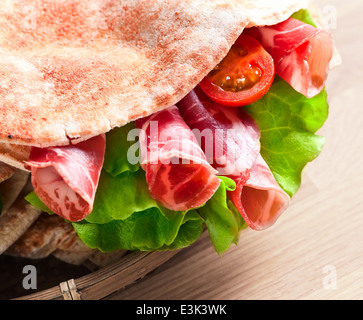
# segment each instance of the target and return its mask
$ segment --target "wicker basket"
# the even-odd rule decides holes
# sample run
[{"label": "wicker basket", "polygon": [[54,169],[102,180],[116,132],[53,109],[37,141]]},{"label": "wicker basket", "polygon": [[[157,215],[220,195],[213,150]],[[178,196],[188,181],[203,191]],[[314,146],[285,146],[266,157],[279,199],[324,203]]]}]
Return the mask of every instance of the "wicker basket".
[{"label": "wicker basket", "polygon": [[[64,275],[59,275],[55,278],[59,279],[63,276],[64,279],[57,284],[45,289],[44,288],[34,293],[8,298],[12,300],[97,300],[106,299],[110,295],[140,279],[163,264],[176,254],[178,250],[174,251],[128,252],[117,261],[110,264],[95,271],[91,271],[92,267],[88,268],[84,266],[74,267],[72,271],[72,266],[68,265],[65,269],[63,265],[58,265],[58,270],[64,268]],[[55,263],[53,259],[49,264],[46,271],[52,274]],[[76,278],[66,278],[70,274],[70,270],[75,274],[85,273],[81,276]],[[41,261],[33,261],[33,263],[38,263],[44,268],[46,260]],[[22,279],[18,279],[18,287]],[[23,259],[23,264],[29,262]],[[51,276],[51,281],[57,280]],[[18,260],[13,263],[20,263]]]}]

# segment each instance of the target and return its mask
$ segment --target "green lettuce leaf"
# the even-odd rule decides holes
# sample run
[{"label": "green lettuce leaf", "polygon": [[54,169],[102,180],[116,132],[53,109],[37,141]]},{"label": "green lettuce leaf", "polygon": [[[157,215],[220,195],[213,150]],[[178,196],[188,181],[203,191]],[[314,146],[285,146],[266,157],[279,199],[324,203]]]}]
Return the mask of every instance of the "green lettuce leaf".
[{"label": "green lettuce leaf", "polygon": [[200,215],[198,214],[196,210],[192,210],[187,213],[184,217],[182,225],[181,225],[178,233],[172,244],[164,246],[158,249],[159,251],[164,250],[174,250],[186,247],[194,242],[199,239],[199,238],[203,232],[204,228],[204,222]]},{"label": "green lettuce leaf", "polygon": [[139,170],[140,166],[140,162],[139,145],[135,136],[131,133],[136,133],[135,123],[131,122],[122,127],[113,129],[106,134],[106,147],[104,160],[103,169],[104,170],[113,176],[117,176],[125,172],[135,172]]},{"label": "green lettuce leaf", "polygon": [[301,21],[307,24],[309,24],[315,27],[317,27],[317,26],[314,21],[310,13],[307,9],[302,9],[294,13],[291,17]]},{"label": "green lettuce leaf", "polygon": [[[174,249],[189,245],[199,237],[202,231],[203,219],[199,217],[192,211],[189,213],[175,215],[174,219],[168,219],[155,207],[140,212],[136,212],[128,218],[124,220],[114,220],[104,224],[90,223],[85,220],[73,224],[76,231],[85,244],[91,248],[96,248],[104,252],[109,252],[121,249],[146,251],[162,249],[166,250],[169,246]],[[182,228],[183,224],[188,224],[187,227]],[[191,234],[190,227],[194,230]],[[189,221],[193,221],[192,225]],[[176,242],[173,246],[174,240]]]},{"label": "green lettuce leaf", "polygon": [[321,127],[327,119],[329,107],[327,101],[327,94],[325,89],[318,95],[310,99],[295,91],[290,85],[280,78],[276,77],[275,81],[268,92],[263,98],[245,108],[256,121],[261,131],[261,154],[270,168],[275,178],[282,188],[291,196],[295,195],[301,184],[301,174],[303,169],[307,163],[315,159],[321,151],[325,141],[324,137],[315,134]]},{"label": "green lettuce leaf", "polygon": [[239,240],[240,231],[247,226],[244,221],[241,215],[231,202],[227,197],[227,191],[232,191],[235,189],[236,185],[234,181],[225,177],[220,177],[221,181],[221,185],[211,199],[202,207],[197,210],[204,220],[211,240],[217,253],[221,255],[222,254],[229,249],[232,244],[237,244]]},{"label": "green lettuce leaf", "polygon": [[[216,251],[220,254],[224,253],[233,243],[237,244],[240,232],[245,226],[243,219],[231,202],[227,198],[226,191],[234,190],[235,186],[234,180],[220,176],[221,182],[220,187],[209,201],[198,209],[185,212],[177,212],[173,215],[165,215],[156,202],[149,201],[149,207],[141,211],[137,211],[140,206],[138,201],[131,200],[126,210],[134,211],[124,219],[111,219],[105,222],[87,218],[82,221],[73,224],[78,234],[87,246],[106,252],[122,249],[133,250],[173,250],[188,246],[199,238],[205,224]],[[123,203],[124,189],[118,189],[120,194],[110,193],[109,202],[117,198]],[[113,214],[118,215],[118,207]],[[146,193],[142,202],[147,198]]]},{"label": "green lettuce leaf", "polygon": [[85,218],[88,222],[101,224],[110,222],[113,220],[123,220],[128,218],[135,212],[139,212],[153,207],[157,209],[166,217],[173,218],[178,212],[167,209],[160,205],[151,197],[145,177],[144,171],[140,168],[138,171],[134,172],[127,171],[117,176],[113,176],[104,170],[102,172],[95,197],[94,206],[93,211]]}]

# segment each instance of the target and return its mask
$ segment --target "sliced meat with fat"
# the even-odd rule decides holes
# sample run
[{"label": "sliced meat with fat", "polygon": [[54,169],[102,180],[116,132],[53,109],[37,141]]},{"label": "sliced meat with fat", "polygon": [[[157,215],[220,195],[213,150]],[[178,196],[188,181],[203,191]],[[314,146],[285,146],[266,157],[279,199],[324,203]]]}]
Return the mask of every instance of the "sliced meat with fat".
[{"label": "sliced meat with fat", "polygon": [[229,197],[251,229],[258,230],[263,230],[273,225],[281,215],[288,207],[290,202],[290,197],[281,188],[277,183],[271,171],[260,154],[250,171],[250,178],[245,182],[240,182],[237,178],[236,183],[237,187],[235,191],[228,192]]},{"label": "sliced meat with fat", "polygon": [[[290,199],[277,183],[272,173],[260,154],[260,130],[252,118],[240,108],[234,108],[221,106],[209,99],[200,89],[198,87],[190,93],[178,104],[181,114],[194,133],[210,130],[208,134],[203,134],[202,149],[206,152],[208,160],[214,168],[218,168],[220,175],[227,176],[236,182],[236,190],[228,192],[228,196],[236,207],[246,222],[252,229],[261,230],[271,226],[289,205]],[[206,151],[207,147],[212,147],[214,152]]]},{"label": "sliced meat with fat", "polygon": [[32,147],[30,157],[26,164],[31,169],[31,179],[34,190],[38,196],[48,208],[57,214],[70,221],[79,221],[92,211],[94,199],[99,180],[100,173],[103,165],[106,139],[104,134],[103,134],[74,145],[56,147],[42,148]]},{"label": "sliced meat with fat", "polygon": [[141,164],[146,173],[146,179],[152,197],[165,207],[177,211],[183,211],[203,205],[212,196],[219,186],[220,181],[216,175],[216,171],[208,162],[193,133],[182,118],[177,107],[173,106],[148,117],[136,121],[136,125],[140,130],[140,145],[142,160]]},{"label": "sliced meat with fat", "polygon": [[275,73],[287,82],[297,91],[310,98],[318,94],[323,88],[327,78],[330,62],[333,56],[334,48],[331,36],[328,32],[297,20],[293,18],[291,18],[272,26],[256,27],[245,29],[244,33],[249,35],[255,37],[270,54],[275,61]]}]

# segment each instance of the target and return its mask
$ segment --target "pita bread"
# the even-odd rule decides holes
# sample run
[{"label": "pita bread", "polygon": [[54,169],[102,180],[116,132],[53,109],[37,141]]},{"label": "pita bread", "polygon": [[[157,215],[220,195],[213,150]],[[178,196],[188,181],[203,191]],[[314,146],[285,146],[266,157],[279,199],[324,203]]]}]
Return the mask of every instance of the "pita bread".
[{"label": "pita bread", "polygon": [[0,77],[0,142],[45,147],[79,142],[160,110],[176,103],[195,86],[227,54],[229,49],[245,27],[278,23],[287,18],[294,12],[307,6],[307,1],[287,0],[154,0],[29,0],[7,1],[0,1],[0,73],[5,76]]},{"label": "pita bread", "polygon": [[34,259],[40,259],[48,257],[53,252],[70,237],[74,236],[75,231],[70,223],[68,223],[62,218],[56,215],[50,215],[47,213],[42,213],[39,217],[26,231],[22,236],[9,247],[5,253],[12,256]]},{"label": "pita bread", "polygon": [[81,265],[97,251],[95,249],[91,249],[84,244],[78,236],[79,235],[75,234],[68,239],[57,248],[52,254],[54,256],[60,260],[67,263],[75,265]]},{"label": "pita bread", "polygon": [[28,191],[24,186],[27,181],[29,174],[26,172],[18,170],[9,180],[2,183],[0,186],[3,198],[3,211],[0,216],[0,255],[6,250],[18,239],[19,239],[41,214],[41,210],[30,205],[24,198]]},{"label": "pita bread", "polygon": [[1,162],[0,163],[0,183],[1,183],[6,180],[10,178],[14,173],[16,169],[13,167],[5,163]]},{"label": "pita bread", "polygon": [[2,209],[0,218],[5,215],[8,210],[21,193],[22,197],[30,191],[32,187],[29,178],[29,173],[25,171],[19,170],[15,170],[12,176],[5,181],[0,184],[0,193],[2,200]]}]

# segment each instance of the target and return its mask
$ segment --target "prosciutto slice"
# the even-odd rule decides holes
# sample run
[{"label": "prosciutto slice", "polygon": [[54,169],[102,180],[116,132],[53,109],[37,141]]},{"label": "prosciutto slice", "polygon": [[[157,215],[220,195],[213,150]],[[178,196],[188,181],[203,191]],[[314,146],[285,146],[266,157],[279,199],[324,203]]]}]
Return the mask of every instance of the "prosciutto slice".
[{"label": "prosciutto slice", "polygon": [[215,192],[219,188],[220,181],[216,175],[216,171],[208,162],[194,135],[180,115],[178,108],[175,105],[167,109],[154,114],[146,118],[140,119],[136,121],[136,126],[140,131],[139,139],[141,154],[141,165],[146,173],[146,180],[152,197],[165,207],[175,211],[183,211],[203,205],[206,201],[210,199]]},{"label": "prosciutto slice", "polygon": [[236,190],[228,193],[228,197],[234,204],[248,225],[255,230],[262,230],[273,225],[279,216],[285,211],[289,204],[290,198],[278,185],[272,173],[260,154],[260,132],[258,126],[250,116],[240,108],[232,108],[221,106],[211,100],[197,87],[177,104],[183,118],[193,131],[203,137],[201,144],[203,150],[214,146],[214,153],[206,152],[208,161],[218,170],[218,174],[230,177],[236,182]]},{"label": "prosciutto slice", "polygon": [[32,147],[29,159],[26,163],[26,167],[31,170],[31,181],[35,192],[38,196],[48,208],[58,215],[68,220],[73,222],[82,220],[92,211],[94,199],[104,159],[106,140],[105,135],[103,134],[74,145],[44,148]]},{"label": "prosciutto slice", "polygon": [[293,18],[290,18],[282,22],[272,26],[256,27],[245,29],[243,32],[249,35],[255,37],[270,54],[275,61],[275,73],[286,81],[297,91],[310,98],[318,94],[324,87],[328,73],[329,68],[329,64],[332,58],[334,49],[331,37],[329,33]]},{"label": "prosciutto slice", "polygon": [[200,144],[206,155],[208,161],[217,170],[219,175],[238,177],[244,176],[247,180],[250,169],[254,163],[260,151],[260,131],[253,118],[240,108],[228,108],[220,105],[208,98],[198,86],[178,103],[179,109],[183,118],[196,136]]},{"label": "prosciutto slice", "polygon": [[267,164],[263,159],[260,154],[250,171],[250,176],[246,183],[242,183],[237,179],[236,181],[237,187],[235,191],[230,191],[228,196],[251,229],[258,230],[263,230],[273,225],[281,215],[288,207],[290,202],[290,198],[280,187],[277,183]]}]

